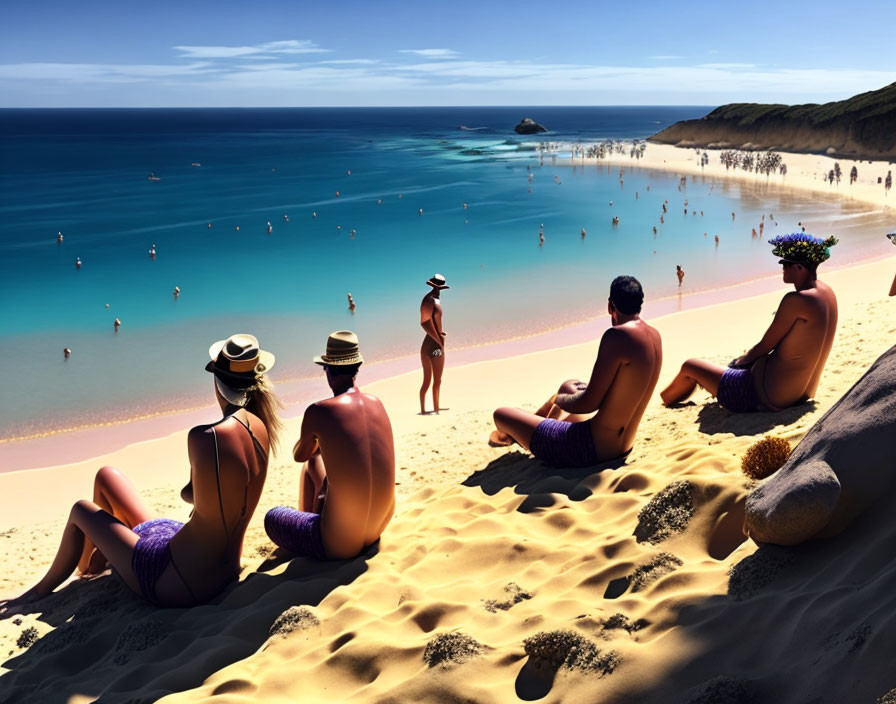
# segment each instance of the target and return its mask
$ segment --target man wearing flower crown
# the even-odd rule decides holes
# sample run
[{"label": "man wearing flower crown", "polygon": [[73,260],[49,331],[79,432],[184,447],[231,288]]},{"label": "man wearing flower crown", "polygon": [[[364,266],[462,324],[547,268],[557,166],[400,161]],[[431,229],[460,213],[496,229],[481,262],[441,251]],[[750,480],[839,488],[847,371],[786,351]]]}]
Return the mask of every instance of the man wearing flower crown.
[{"label": "man wearing flower crown", "polygon": [[813,398],[834,339],[838,317],[836,297],[829,286],[817,279],[817,266],[831,257],[829,248],[838,242],[833,236],[823,240],[803,233],[795,233],[772,238],[769,242],[782,267],[783,282],[793,284],[795,291],[785,294],[770,326],[760,341],[741,356],[731,361],[727,368],[699,359],[689,359],[683,364],[679,373],[661,394],[664,405],[671,405],[686,400],[699,385],[717,397],[720,405],[733,412],[778,411]]}]

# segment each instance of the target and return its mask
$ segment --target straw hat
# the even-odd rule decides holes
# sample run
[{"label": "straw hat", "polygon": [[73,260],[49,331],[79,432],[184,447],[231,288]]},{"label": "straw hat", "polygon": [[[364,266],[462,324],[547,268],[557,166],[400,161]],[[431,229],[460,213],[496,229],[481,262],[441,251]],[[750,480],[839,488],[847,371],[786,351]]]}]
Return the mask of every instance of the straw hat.
[{"label": "straw hat", "polygon": [[331,366],[338,366],[359,364],[364,362],[359,350],[358,336],[352,331],[344,330],[331,333],[327,340],[326,351],[324,355],[314,357],[313,361],[317,364]]},{"label": "straw hat", "polygon": [[256,384],[261,376],[269,371],[274,366],[275,358],[273,354],[260,349],[257,338],[249,334],[236,334],[227,339],[216,342],[208,348],[211,361],[206,365],[206,370],[214,374],[217,388],[223,397],[234,405],[245,406],[248,401],[248,389]]},{"label": "straw hat", "polygon": [[446,284],[446,278],[441,274],[436,273],[432,277],[425,282],[432,287],[439,290],[451,288]]}]

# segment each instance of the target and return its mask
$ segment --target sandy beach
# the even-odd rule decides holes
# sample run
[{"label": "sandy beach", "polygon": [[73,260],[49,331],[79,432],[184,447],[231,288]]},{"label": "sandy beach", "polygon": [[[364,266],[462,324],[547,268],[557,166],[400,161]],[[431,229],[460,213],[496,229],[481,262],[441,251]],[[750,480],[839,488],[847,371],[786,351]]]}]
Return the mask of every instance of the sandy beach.
[{"label": "sandy beach", "polygon": [[[272,561],[262,522],[265,507],[297,501],[298,469],[287,453],[298,434],[298,418],[289,419],[282,451],[271,461],[264,493],[246,536],[241,579],[210,604],[186,610],[152,608],[107,574],[87,582],[70,582],[25,616],[0,621],[0,701],[147,701],[184,702],[353,701],[746,702],[873,701],[896,687],[890,659],[896,647],[891,499],[881,501],[841,536],[796,548],[759,548],[725,518],[755,484],[741,473],[740,459],[751,444],[769,433],[795,444],[896,340],[896,301],[885,296],[896,269],[896,257],[837,269],[819,272],[839,297],[839,330],[815,401],[774,414],[731,415],[701,390],[682,408],[664,409],[655,393],[628,459],[596,470],[551,470],[525,452],[486,445],[493,409],[504,404],[535,409],[564,379],[589,376],[605,318],[570,339],[573,344],[467,363],[446,369],[440,415],[417,415],[418,371],[402,374],[360,385],[383,400],[395,431],[398,508],[377,549],[345,562]],[[8,568],[0,579],[0,594],[15,593],[36,581],[52,558],[71,503],[88,495],[97,468],[108,464],[127,472],[158,514],[185,521],[189,508],[178,496],[188,477],[185,427],[163,438],[132,444],[78,463],[0,474],[0,554]],[[658,390],[669,382],[685,359],[696,355],[723,364],[760,339],[788,286],[768,282],[744,297],[676,312],[663,308],[651,320],[663,336],[664,364]],[[838,188],[821,181],[827,157],[785,154],[789,174],[769,178],[769,184],[817,191],[882,207],[892,207],[877,179],[886,165],[859,163],[859,182],[848,186],[849,162],[839,161],[846,176]],[[618,154],[602,162],[701,173],[694,151],[649,144],[644,160]],[[706,175],[767,180],[765,176],[726,171],[715,156]]]},{"label": "sandy beach", "polygon": [[[815,154],[782,153],[782,161],[787,167],[787,174],[774,173],[769,175],[735,168],[726,168],[719,158],[721,150],[698,150],[648,142],[644,155],[638,159],[631,157],[627,148],[624,153],[607,154],[603,159],[580,157],[569,160],[573,163],[593,165],[608,164],[630,167],[651,168],[672,171],[685,175],[699,175],[711,178],[733,179],[745,182],[776,187],[785,187],[853,200],[892,210],[896,205],[896,194],[891,195],[884,188],[883,181],[894,166],[885,161],[851,160]],[[838,162],[843,173],[840,182],[827,182],[826,177]],[[710,158],[707,165],[701,166],[698,153],[708,152]],[[849,175],[854,166],[859,177],[851,184]],[[570,154],[566,147],[555,152],[559,156]]]}]

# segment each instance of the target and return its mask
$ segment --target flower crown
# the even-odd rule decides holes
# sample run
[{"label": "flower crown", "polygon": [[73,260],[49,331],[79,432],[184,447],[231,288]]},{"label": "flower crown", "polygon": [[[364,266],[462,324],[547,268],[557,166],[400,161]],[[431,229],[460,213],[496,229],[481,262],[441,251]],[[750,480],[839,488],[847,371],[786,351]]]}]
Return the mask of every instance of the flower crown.
[{"label": "flower crown", "polygon": [[837,244],[839,240],[833,236],[823,239],[802,233],[794,233],[777,236],[767,241],[774,246],[773,255],[784,259],[802,263],[819,264],[830,258],[829,248]]}]

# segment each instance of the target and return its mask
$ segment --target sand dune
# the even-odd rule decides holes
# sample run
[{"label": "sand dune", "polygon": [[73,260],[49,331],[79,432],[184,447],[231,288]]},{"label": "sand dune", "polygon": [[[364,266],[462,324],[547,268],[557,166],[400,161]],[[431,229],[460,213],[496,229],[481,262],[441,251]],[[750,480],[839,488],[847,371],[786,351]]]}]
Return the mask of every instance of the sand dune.
[{"label": "sand dune", "polygon": [[[731,416],[702,393],[679,409],[649,406],[634,450],[626,462],[582,471],[552,470],[522,452],[486,446],[491,410],[498,404],[536,405],[566,377],[587,374],[596,351],[593,343],[447,370],[443,396],[450,410],[438,416],[415,415],[417,375],[406,375],[372,385],[393,416],[398,452],[399,508],[380,545],[354,560],[331,563],[273,560],[257,514],[247,535],[241,581],[209,605],[184,610],[154,609],[133,596],[111,576],[69,584],[40,604],[40,612],[0,623],[0,647],[4,653],[0,701],[257,702],[295,701],[804,702],[874,701],[896,686],[891,660],[896,648],[896,530],[891,519],[896,499],[886,496],[841,536],[795,548],[762,547],[744,539],[728,512],[753,486],[739,469],[741,455],[759,437],[770,432],[796,442],[896,338],[893,300],[884,298],[894,264],[889,260],[838,271],[825,278],[840,295],[841,325],[816,402],[775,415]],[[666,347],[662,386],[686,357],[699,353],[723,362],[748,346],[769,321],[782,291],[656,319]],[[8,566],[0,586],[5,592],[34,581],[55,551],[63,513],[51,521],[0,525],[0,556]],[[139,475],[149,503],[164,516],[186,517],[177,495],[185,474],[184,440],[177,436],[141,446],[162,469]],[[87,480],[87,470],[60,469],[0,475],[0,491],[28,485],[23,504],[54,484],[52,502],[71,502]],[[282,458],[273,463],[260,507],[295,500],[297,468]]]}]

